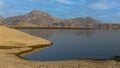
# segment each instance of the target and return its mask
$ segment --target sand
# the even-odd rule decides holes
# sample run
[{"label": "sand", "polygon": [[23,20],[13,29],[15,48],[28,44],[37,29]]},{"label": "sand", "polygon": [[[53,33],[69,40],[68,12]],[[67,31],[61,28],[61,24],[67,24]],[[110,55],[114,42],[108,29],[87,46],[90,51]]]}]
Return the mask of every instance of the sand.
[{"label": "sand", "polygon": [[61,61],[32,61],[24,59],[21,58],[13,54],[8,54],[0,53],[0,68],[120,68],[120,62],[113,60],[108,60],[104,61],[100,60],[102,61],[98,60],[100,61],[90,60],[75,60]]},{"label": "sand", "polygon": [[61,61],[38,61],[28,60],[21,57],[23,56],[20,56],[23,52],[34,51],[36,48],[35,49],[36,45],[38,49],[38,47],[49,45],[51,44],[51,42],[47,40],[33,36],[29,35],[29,34],[18,31],[14,29],[6,28],[8,27],[1,26],[0,29],[0,68],[120,68],[120,62],[115,60],[91,60],[93,59],[89,60],[86,59],[82,60],[78,59]]},{"label": "sand", "polygon": [[6,47],[4,46],[8,47],[6,46],[11,47],[26,47],[35,46],[33,47],[38,46],[38,47],[41,46],[39,47],[49,45],[51,44],[51,42],[42,38],[33,36],[23,32],[10,28],[9,28],[5,26],[0,26],[0,47]]}]

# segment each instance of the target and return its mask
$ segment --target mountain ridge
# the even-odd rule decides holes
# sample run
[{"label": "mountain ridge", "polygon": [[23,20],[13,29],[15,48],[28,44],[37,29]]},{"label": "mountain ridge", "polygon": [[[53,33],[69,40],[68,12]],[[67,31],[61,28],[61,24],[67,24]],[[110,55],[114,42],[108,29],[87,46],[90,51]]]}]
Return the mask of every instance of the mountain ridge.
[{"label": "mountain ridge", "polygon": [[52,27],[89,27],[87,26],[91,27],[95,27],[97,24],[101,23],[100,22],[96,20],[89,16],[85,18],[79,17],[81,18],[66,19],[60,19],[53,16],[45,12],[42,12],[38,10],[33,10],[33,11],[27,14],[23,15],[8,17],[6,18],[0,17],[0,24],[3,25],[11,25],[9,26],[13,25],[14,27],[14,25],[23,26],[37,26]]}]

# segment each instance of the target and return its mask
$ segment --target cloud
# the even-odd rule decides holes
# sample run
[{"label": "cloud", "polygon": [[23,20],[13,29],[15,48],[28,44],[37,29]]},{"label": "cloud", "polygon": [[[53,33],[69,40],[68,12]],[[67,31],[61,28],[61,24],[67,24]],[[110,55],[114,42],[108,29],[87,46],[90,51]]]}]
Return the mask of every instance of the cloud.
[{"label": "cloud", "polygon": [[73,3],[69,0],[55,0],[58,2],[66,4],[71,4]]},{"label": "cloud", "polygon": [[90,8],[97,9],[110,9],[115,7],[119,4],[117,2],[113,2],[109,3],[105,0],[102,1],[104,2],[97,2],[89,5]]},{"label": "cloud", "polygon": [[0,8],[4,8],[6,5],[3,0],[0,0]]}]

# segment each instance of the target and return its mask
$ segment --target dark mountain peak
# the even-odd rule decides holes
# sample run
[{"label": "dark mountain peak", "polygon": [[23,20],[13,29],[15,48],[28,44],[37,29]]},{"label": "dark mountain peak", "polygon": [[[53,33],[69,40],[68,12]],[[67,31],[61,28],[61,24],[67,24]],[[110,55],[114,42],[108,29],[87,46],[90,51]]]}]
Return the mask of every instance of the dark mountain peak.
[{"label": "dark mountain peak", "polygon": [[39,17],[37,18],[44,17],[48,17],[46,18],[51,17],[53,17],[51,15],[45,12],[44,12],[37,10],[33,10],[33,11],[27,14],[26,16],[29,17]]},{"label": "dark mountain peak", "polygon": [[38,10],[34,10],[30,13],[34,13],[32,14],[36,13],[40,13],[42,12]]},{"label": "dark mountain peak", "polygon": [[74,18],[74,20],[84,20],[84,18],[82,17],[76,17],[78,18]]},{"label": "dark mountain peak", "polygon": [[100,22],[96,20],[92,17],[90,16],[88,16],[85,18],[87,24],[88,23],[97,24],[101,23]]},{"label": "dark mountain peak", "polygon": [[94,19],[90,16],[87,16],[86,19],[88,20],[92,20]]},{"label": "dark mountain peak", "polygon": [[38,10],[33,10],[33,11],[28,14],[37,15],[44,14],[48,15],[49,14]]}]

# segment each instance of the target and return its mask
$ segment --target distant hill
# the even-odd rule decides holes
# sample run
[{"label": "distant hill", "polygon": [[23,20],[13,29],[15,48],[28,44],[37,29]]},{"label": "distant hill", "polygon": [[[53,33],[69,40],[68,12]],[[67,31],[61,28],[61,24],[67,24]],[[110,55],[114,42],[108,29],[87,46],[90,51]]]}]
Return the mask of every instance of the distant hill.
[{"label": "distant hill", "polygon": [[4,19],[4,18],[0,16],[0,24],[2,24],[2,22]]},{"label": "distant hill", "polygon": [[0,17],[0,24],[3,25],[12,25],[27,26],[40,26],[55,27],[95,27],[98,23],[99,25],[99,21],[96,20],[91,17],[81,18],[67,19],[60,19],[52,16],[47,13],[36,10],[33,10],[33,11],[25,15],[22,15],[11,17],[6,18]]},{"label": "distant hill", "polygon": [[67,19],[62,21],[62,22],[67,24],[67,26],[76,27],[92,27],[90,28],[95,27],[100,23],[100,22],[96,20],[89,16],[85,18],[80,17],[82,18]]}]

